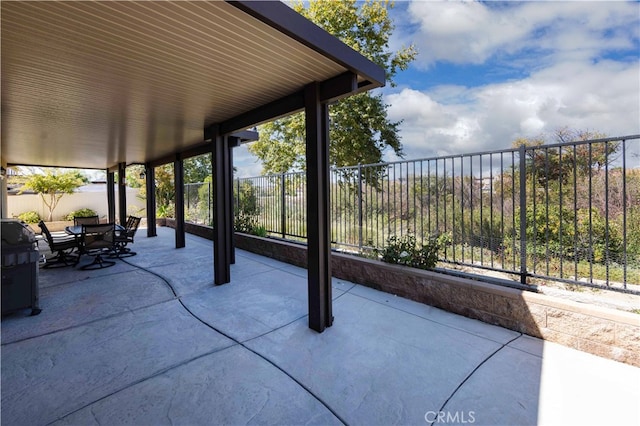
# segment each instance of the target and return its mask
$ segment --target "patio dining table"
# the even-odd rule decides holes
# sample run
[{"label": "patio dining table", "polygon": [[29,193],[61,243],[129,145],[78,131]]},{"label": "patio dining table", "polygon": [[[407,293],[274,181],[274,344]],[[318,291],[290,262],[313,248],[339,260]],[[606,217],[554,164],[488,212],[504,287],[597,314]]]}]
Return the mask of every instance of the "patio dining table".
[{"label": "patio dining table", "polygon": [[[82,235],[82,230],[83,226],[81,225],[77,225],[75,226],[69,226],[65,227],[65,232],[70,235],[75,235],[77,236]],[[123,225],[116,224],[115,227],[116,232],[121,232],[125,231],[125,227],[121,226]]]},{"label": "patio dining table", "polygon": [[104,228],[113,226],[115,234],[126,231],[125,227],[118,224],[108,223],[102,224],[80,225],[68,226],[64,228],[66,233],[75,236],[77,244],[78,256],[86,254],[94,255],[94,262],[87,265],[83,265],[80,269],[95,269],[94,264],[98,269],[115,265],[115,262],[103,258],[102,255],[111,254],[116,252],[115,235],[111,237],[111,241],[105,245],[106,241],[102,241],[103,235],[97,235],[88,242],[86,240],[88,234],[85,234],[85,230],[90,227],[97,227],[103,230],[98,232],[104,232]]}]

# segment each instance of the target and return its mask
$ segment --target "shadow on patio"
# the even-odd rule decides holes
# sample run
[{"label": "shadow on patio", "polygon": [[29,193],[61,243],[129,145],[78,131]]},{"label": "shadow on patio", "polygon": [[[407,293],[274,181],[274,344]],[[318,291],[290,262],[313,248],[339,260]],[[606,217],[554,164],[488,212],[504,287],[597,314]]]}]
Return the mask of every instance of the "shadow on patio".
[{"label": "shadow on patio", "polygon": [[43,312],[31,318],[26,311],[2,319],[2,422],[9,425],[82,424],[351,424],[355,425],[420,424],[639,424],[637,402],[640,398],[640,369],[460,316],[342,280],[333,279],[335,324],[320,335],[308,328],[306,270],[238,250],[230,284],[213,287],[212,242],[187,234],[187,248],[174,250],[173,229],[159,228],[157,238],[138,237],[134,248],[139,254],[98,272],[68,268],[40,271],[40,302]]}]

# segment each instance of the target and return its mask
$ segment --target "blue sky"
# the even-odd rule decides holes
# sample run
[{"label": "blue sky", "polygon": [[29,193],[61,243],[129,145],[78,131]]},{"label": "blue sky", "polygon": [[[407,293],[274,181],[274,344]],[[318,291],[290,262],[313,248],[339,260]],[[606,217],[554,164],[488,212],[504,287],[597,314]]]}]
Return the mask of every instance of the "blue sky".
[{"label": "blue sky", "polygon": [[[640,134],[640,3],[616,1],[527,2],[425,1],[398,1],[391,13],[396,27],[391,43],[391,49],[412,44],[418,49],[418,56],[406,71],[399,73],[395,79],[396,87],[381,88],[391,121],[402,121],[400,132],[406,159],[508,148],[516,137],[552,135],[555,130],[564,127],[602,132],[611,136]],[[240,177],[260,174],[261,166],[243,147],[233,153]],[[397,160],[393,153],[388,153],[387,160]]]}]

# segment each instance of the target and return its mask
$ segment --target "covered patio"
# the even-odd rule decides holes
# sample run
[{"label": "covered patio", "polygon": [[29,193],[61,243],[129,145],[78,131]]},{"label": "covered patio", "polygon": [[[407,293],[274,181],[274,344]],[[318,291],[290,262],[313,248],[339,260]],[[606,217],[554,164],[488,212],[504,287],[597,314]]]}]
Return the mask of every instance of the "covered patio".
[{"label": "covered patio", "polygon": [[[1,168],[17,165],[102,169],[107,172],[108,221],[124,224],[127,218],[126,167],[132,164],[145,164],[148,236],[156,236],[155,167],[170,163],[174,165],[175,205],[175,248],[185,247],[183,159],[210,152],[212,160],[215,238],[212,253],[215,285],[230,283],[230,265],[234,263],[233,230],[233,148],[244,141],[256,139],[255,125],[304,110],[306,129],[306,171],[309,196],[307,200],[309,244],[309,327],[319,332],[332,325],[329,211],[329,104],[336,100],[385,85],[385,70],[285,5],[278,1],[56,2],[2,2],[2,133]],[[6,217],[6,180],[1,178],[0,217]]]},{"label": "covered patio", "polygon": [[547,342],[338,279],[332,280],[335,325],[320,335],[308,328],[306,270],[238,249],[230,286],[213,286],[213,268],[210,261],[211,241],[187,234],[185,249],[173,249],[174,229],[158,227],[156,237],[141,236],[134,243],[139,254],[102,271],[82,271],[70,268],[40,270],[42,315],[30,317],[26,311],[2,319],[2,423],[10,425],[79,424],[193,425],[216,424],[323,424],[380,425],[396,424],[573,425],[603,424],[630,425],[639,423],[640,373],[637,368]]},{"label": "covered patio", "polygon": [[[71,424],[380,424],[639,424],[640,369],[560,346],[331,277],[328,213],[328,104],[337,99],[384,85],[384,70],[278,2],[31,2],[2,2],[2,167],[25,165],[104,169],[108,175],[109,221],[123,223],[126,218],[125,166],[144,163],[147,171],[147,228],[136,235],[135,257],[118,260],[115,266],[94,272],[68,268],[39,271],[41,315],[19,312],[2,319],[2,422],[9,425]],[[305,111],[307,125],[308,271],[233,248],[231,186],[234,145],[255,137],[252,126],[297,111]],[[212,153],[215,205],[213,242],[185,233],[182,160],[202,153]],[[155,226],[154,168],[173,162],[177,212],[175,230]],[[2,180],[2,217],[6,216],[6,181]]]}]

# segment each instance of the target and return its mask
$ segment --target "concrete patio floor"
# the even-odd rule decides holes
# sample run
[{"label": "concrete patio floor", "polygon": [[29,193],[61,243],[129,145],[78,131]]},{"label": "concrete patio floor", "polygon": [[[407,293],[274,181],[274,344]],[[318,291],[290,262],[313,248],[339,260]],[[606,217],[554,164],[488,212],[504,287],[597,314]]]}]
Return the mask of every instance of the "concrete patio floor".
[{"label": "concrete patio floor", "polygon": [[395,424],[562,425],[640,425],[640,369],[547,342],[338,279],[333,279],[334,325],[319,335],[307,327],[306,270],[238,250],[230,284],[213,287],[212,242],[188,234],[186,248],[174,249],[174,230],[158,227],[158,237],[147,239],[145,230],[139,231],[134,248],[139,254],[98,272],[69,268],[40,271],[40,316],[29,317],[29,310],[2,318],[1,422],[5,425],[116,425],[319,424],[386,425]]}]

